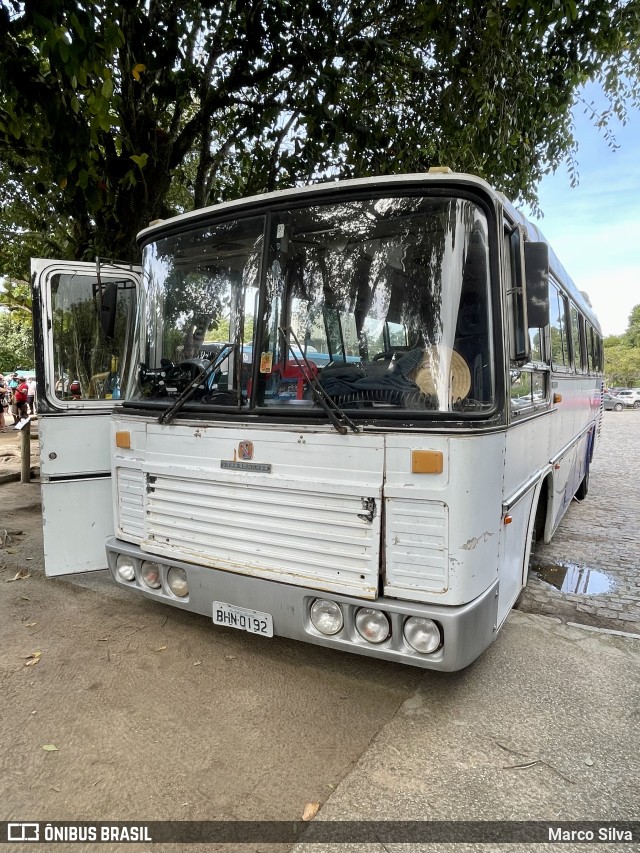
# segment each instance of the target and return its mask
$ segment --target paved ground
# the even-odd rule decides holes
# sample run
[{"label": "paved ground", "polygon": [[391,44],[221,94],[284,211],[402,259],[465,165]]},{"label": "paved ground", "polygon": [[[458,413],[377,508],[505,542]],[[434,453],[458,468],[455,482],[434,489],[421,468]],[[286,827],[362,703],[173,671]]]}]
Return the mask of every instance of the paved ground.
[{"label": "paved ground", "polygon": [[[640,640],[567,626],[555,619],[513,612],[495,643],[468,670],[425,678],[319,812],[321,820],[554,821],[638,820],[638,779],[640,775]],[[368,846],[367,851],[403,853],[410,851],[499,851],[545,853],[565,847],[545,844],[407,845],[388,843]],[[362,853],[362,846],[337,845],[300,845],[296,853]],[[607,849],[619,853],[640,850],[640,843],[610,845],[565,845],[573,853]]]},{"label": "paved ground", "polygon": [[[519,607],[523,611],[558,616],[564,620],[631,632],[640,631],[640,411],[631,409],[620,412],[604,412],[600,443],[592,464],[589,494],[583,502],[573,502],[550,544],[538,546],[530,567],[540,570],[560,586],[564,580],[568,591],[562,592],[532,571]],[[585,589],[595,589],[593,594]]]}]

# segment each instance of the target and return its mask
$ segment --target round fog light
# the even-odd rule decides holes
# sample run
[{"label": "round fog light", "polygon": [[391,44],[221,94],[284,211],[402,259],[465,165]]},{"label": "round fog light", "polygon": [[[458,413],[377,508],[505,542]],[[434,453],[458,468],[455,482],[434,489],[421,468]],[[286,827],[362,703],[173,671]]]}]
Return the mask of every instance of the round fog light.
[{"label": "round fog light", "polygon": [[343,626],[343,617],[342,612],[338,604],[332,601],[323,599],[316,599],[313,603],[310,610],[310,618],[315,628],[321,633],[325,635],[333,635],[339,632]]},{"label": "round fog light", "polygon": [[173,594],[179,597],[185,597],[188,593],[188,587],[186,573],[184,569],[176,567],[173,567],[169,569],[167,576],[167,583]]},{"label": "round fog light", "polygon": [[124,555],[118,555],[116,562],[116,569],[118,577],[123,580],[129,582],[135,580],[135,571],[133,561],[131,558]]},{"label": "round fog light", "polygon": [[160,568],[158,564],[148,561],[142,562],[141,572],[141,576],[145,584],[152,589],[157,589],[161,587],[160,572]]},{"label": "round fog light", "polygon": [[427,654],[434,652],[441,645],[441,637],[439,628],[437,623],[430,619],[422,617],[409,617],[404,624],[404,637],[408,644],[416,651],[420,653]]},{"label": "round fog light", "polygon": [[370,608],[362,608],[358,610],[355,621],[356,628],[361,637],[369,642],[376,644],[384,642],[388,637],[390,633],[390,626],[386,614],[381,611]]}]

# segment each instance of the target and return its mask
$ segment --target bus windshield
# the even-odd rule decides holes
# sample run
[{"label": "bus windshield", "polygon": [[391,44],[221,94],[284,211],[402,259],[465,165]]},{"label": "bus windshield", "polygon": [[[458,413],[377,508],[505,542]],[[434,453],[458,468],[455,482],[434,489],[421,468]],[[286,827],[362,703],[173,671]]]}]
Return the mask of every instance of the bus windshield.
[{"label": "bus windshield", "polygon": [[129,400],[165,400],[169,406],[227,344],[229,355],[208,375],[184,409],[231,406],[270,414],[319,409],[319,393],[350,414],[375,417],[402,411],[425,417],[434,412],[476,413],[491,410],[494,401],[487,216],[470,200],[451,196],[376,197],[275,208],[270,215],[195,226],[144,246],[143,277],[145,285],[146,339],[144,362],[127,392]]}]

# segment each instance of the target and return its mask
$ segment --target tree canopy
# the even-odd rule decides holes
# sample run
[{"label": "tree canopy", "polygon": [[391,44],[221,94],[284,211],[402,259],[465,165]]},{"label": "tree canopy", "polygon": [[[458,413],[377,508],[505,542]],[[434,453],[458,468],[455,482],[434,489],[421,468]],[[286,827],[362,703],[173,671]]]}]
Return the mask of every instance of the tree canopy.
[{"label": "tree canopy", "polygon": [[618,336],[609,336],[604,340],[605,362],[605,376],[607,384],[611,386],[634,387],[640,387],[640,304],[634,307],[631,312],[626,332]]},{"label": "tree canopy", "polygon": [[24,278],[30,253],[63,257],[136,259],[135,234],[153,219],[238,196],[292,186],[311,180],[421,171],[437,164],[482,175],[510,196],[535,203],[535,188],[542,175],[576,153],[570,115],[577,89],[589,79],[599,78],[612,108],[592,118],[605,129],[611,114],[624,118],[627,103],[637,104],[640,2],[621,0],[439,0],[179,0],[104,0],[97,4],[76,0],[3,0],[0,10],[0,170],[2,185],[0,274]]}]

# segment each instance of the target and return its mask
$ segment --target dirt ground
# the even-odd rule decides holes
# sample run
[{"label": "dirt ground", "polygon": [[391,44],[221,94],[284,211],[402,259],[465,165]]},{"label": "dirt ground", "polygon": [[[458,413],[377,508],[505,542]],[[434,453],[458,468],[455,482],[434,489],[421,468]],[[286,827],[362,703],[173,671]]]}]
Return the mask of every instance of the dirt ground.
[{"label": "dirt ground", "polygon": [[[412,669],[350,656],[276,638],[268,640],[213,626],[208,619],[124,594],[101,572],[75,580],[47,579],[43,573],[39,483],[4,482],[0,490],[0,820],[300,820],[307,803],[323,803],[425,674]],[[0,434],[0,474],[16,469],[17,433]]]}]

